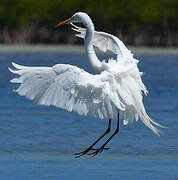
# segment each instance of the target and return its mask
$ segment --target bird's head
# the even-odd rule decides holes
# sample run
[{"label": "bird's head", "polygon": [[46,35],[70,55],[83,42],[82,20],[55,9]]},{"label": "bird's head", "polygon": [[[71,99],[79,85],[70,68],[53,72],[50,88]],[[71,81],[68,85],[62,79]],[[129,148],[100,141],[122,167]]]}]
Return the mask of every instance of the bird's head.
[{"label": "bird's head", "polygon": [[87,25],[88,22],[92,22],[91,21],[90,17],[85,13],[83,12],[79,12],[75,13],[71,18],[68,18],[68,19],[57,24],[56,27],[58,27],[66,24],[73,23],[81,23],[85,25]]}]

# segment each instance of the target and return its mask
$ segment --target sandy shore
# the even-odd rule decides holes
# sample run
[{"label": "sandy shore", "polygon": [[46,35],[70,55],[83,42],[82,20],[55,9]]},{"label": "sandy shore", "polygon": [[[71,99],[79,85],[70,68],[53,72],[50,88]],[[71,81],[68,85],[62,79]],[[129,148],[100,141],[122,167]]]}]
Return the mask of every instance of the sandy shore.
[{"label": "sandy shore", "polygon": [[[23,52],[38,52],[57,53],[84,53],[84,46],[82,45],[50,45],[38,44],[34,44],[26,45],[28,44],[22,45],[24,44],[16,45],[8,45],[0,44],[0,53]],[[128,46],[129,49],[135,54],[155,54],[160,55],[158,54],[165,55],[178,55],[178,47],[176,48],[170,48],[164,47],[166,48],[152,47],[140,47]]]}]

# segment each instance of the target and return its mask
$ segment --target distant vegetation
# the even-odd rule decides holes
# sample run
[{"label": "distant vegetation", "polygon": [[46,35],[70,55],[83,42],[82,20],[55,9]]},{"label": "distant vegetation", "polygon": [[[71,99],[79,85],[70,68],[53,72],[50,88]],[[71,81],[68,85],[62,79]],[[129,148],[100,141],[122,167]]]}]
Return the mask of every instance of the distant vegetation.
[{"label": "distant vegetation", "polygon": [[144,45],[167,46],[178,46],[178,0],[103,0],[95,0],[97,1],[89,0],[0,0],[0,43],[75,43],[81,43],[73,36],[69,27],[64,27],[60,29],[53,28],[56,23],[69,17],[74,13],[78,11],[83,11],[88,13],[94,22],[97,30],[100,30],[112,33],[119,37],[127,43],[133,45]]}]

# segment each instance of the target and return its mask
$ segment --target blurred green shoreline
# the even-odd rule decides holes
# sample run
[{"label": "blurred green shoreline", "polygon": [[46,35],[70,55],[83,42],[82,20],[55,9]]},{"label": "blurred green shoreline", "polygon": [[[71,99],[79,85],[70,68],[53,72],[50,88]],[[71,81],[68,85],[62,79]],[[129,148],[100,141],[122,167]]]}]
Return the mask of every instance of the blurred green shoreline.
[{"label": "blurred green shoreline", "polygon": [[0,4],[0,43],[10,44],[23,43],[33,43],[31,44],[39,43],[56,44],[60,43],[67,44],[81,44],[80,40],[74,36],[70,27],[71,26],[64,26],[60,28],[55,28],[56,24],[70,17],[75,13],[80,11],[85,12],[91,17],[97,31],[107,32],[118,37],[127,44],[135,46],[166,47],[178,47],[178,0],[147,0],[143,1],[139,0],[121,0],[117,1],[111,0],[100,0],[96,1],[82,0],[77,0],[73,1],[69,0],[44,0],[2,0]]},{"label": "blurred green shoreline", "polygon": [[[57,45],[45,44],[16,44],[10,45],[4,44],[0,44],[0,53],[11,53],[15,52],[24,53],[33,53],[37,52],[46,53],[63,53],[80,54],[84,54],[85,52],[84,46],[82,45],[71,45],[61,44]],[[155,47],[137,46],[127,46],[132,52],[135,55],[145,54],[162,55],[178,55],[178,46],[177,48],[169,47]],[[99,50],[98,53],[100,53]]]}]

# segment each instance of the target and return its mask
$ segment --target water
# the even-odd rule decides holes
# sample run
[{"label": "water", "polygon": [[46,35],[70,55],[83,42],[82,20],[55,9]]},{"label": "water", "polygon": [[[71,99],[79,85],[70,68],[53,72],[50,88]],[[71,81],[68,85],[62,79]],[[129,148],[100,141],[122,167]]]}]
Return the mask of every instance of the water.
[{"label": "water", "polygon": [[[149,179],[166,180],[178,180],[178,174],[178,92],[178,56],[144,55],[138,57],[141,61],[138,66],[144,73],[143,79],[149,90],[149,96],[144,98],[144,101],[149,114],[155,121],[170,128],[162,130],[163,134],[159,137],[155,135],[146,127],[140,121],[129,126],[121,125],[120,135],[112,139],[108,146],[112,148],[108,151],[100,154],[93,159],[88,156],[84,156],[78,159],[74,158],[73,154],[82,150],[94,141],[104,130],[107,126],[107,121],[81,116],[53,107],[46,107],[37,105],[23,97],[19,96],[12,91],[15,85],[8,82],[14,76],[7,71],[11,61],[24,65],[35,66],[51,66],[57,63],[69,63],[80,67],[90,72],[92,72],[88,65],[86,57],[83,55],[70,54],[30,53],[2,53],[0,56],[0,98],[1,96],[0,106],[0,179],[5,180],[19,180],[30,179],[36,180],[81,179],[104,179],[108,180],[112,179],[137,180]],[[112,129],[113,131],[116,122],[113,120]]]}]

